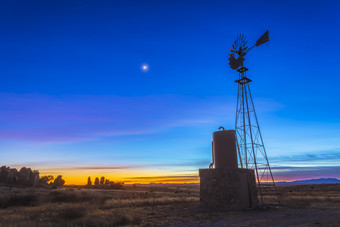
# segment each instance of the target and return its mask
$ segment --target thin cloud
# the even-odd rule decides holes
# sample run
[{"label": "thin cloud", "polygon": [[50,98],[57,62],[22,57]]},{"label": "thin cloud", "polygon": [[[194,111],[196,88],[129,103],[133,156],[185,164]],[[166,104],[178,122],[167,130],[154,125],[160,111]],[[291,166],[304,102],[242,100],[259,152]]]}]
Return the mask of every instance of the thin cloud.
[{"label": "thin cloud", "polygon": [[326,167],[322,166],[308,167],[297,167],[283,166],[281,167],[273,167],[272,169],[274,176],[275,180],[298,180],[305,179],[326,178],[336,178],[340,179],[340,167],[338,166],[332,166]]},{"label": "thin cloud", "polygon": [[127,181],[134,182],[138,181],[145,182],[165,183],[172,182],[172,183],[177,182],[198,182],[200,178],[196,175],[184,176],[176,176],[171,175],[167,176],[162,176],[144,177],[138,177],[126,178]]},{"label": "thin cloud", "polygon": [[[0,129],[0,135],[2,140],[20,140],[33,141],[46,143],[65,143],[99,139],[105,137],[139,135],[156,133],[162,131],[175,127],[200,125],[211,122],[219,111],[215,111],[220,108],[215,99],[199,99],[192,97],[168,95],[140,97],[90,96],[71,96],[58,98],[39,94],[31,95],[0,94],[0,104],[3,108],[1,112],[0,119],[4,123]],[[225,113],[229,112],[227,105],[224,105]]]},{"label": "thin cloud", "polygon": [[188,169],[189,168],[193,169],[191,171],[197,170],[200,166],[208,164],[206,163],[208,162],[199,160],[193,161],[176,162],[168,163],[144,163],[132,165],[98,165],[100,164],[92,165],[81,165],[81,163],[74,162],[68,161],[69,162],[48,160],[44,162],[28,162],[14,163],[10,166],[20,167],[20,168],[25,166],[30,167],[38,168],[42,170],[100,170],[105,170],[128,169],[151,169],[162,168],[167,167],[165,168],[178,167],[183,167],[183,170],[175,170],[178,171],[189,171]]},{"label": "thin cloud", "polygon": [[334,148],[336,149],[329,150],[319,151],[316,153],[307,153],[295,155],[287,155],[271,157],[270,160],[272,164],[278,165],[281,163],[290,163],[293,165],[297,165],[297,163],[302,163],[309,164],[313,165],[313,163],[318,162],[322,162],[327,163],[325,162],[333,163],[340,162],[340,148]]},{"label": "thin cloud", "polygon": [[[138,97],[94,96],[78,95],[57,97],[38,94],[0,94],[0,121],[1,125],[0,136],[1,140],[18,140],[49,144],[56,143],[73,143],[91,140],[96,140],[107,137],[128,136],[133,136],[157,133],[177,127],[189,127],[215,124],[226,119],[234,119],[235,102],[234,97],[218,97],[200,98],[188,96],[168,95]],[[263,106],[273,106],[274,110],[278,108],[272,100],[261,101]]]},{"label": "thin cloud", "polygon": [[199,177],[197,176],[198,177],[187,178],[183,178],[179,179],[175,178],[171,178],[162,180],[153,179],[157,182],[162,183],[172,182],[171,183],[177,182],[179,183],[188,182],[197,181],[197,182],[199,181]]},{"label": "thin cloud", "polygon": [[199,177],[194,175],[188,176],[183,175],[185,176],[183,176],[170,175],[166,176],[160,176],[144,177],[137,177],[127,178],[130,179],[137,179],[141,180],[154,179],[178,179],[183,178],[181,179],[186,178],[196,178]]},{"label": "thin cloud", "polygon": [[[140,166],[79,166],[81,167],[77,167],[63,168],[65,169],[72,170],[70,169],[75,170],[108,170],[112,169],[110,170],[121,169],[127,169],[140,168]],[[62,168],[56,168],[59,169],[64,169]]]}]

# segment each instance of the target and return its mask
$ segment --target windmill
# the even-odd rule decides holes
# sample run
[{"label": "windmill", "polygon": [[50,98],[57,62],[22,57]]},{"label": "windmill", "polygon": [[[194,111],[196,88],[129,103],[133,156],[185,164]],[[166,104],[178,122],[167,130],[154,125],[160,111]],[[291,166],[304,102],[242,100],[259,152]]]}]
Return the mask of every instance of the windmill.
[{"label": "windmill", "polygon": [[267,30],[257,41],[254,45],[248,48],[246,39],[244,35],[239,35],[232,46],[229,56],[229,64],[231,68],[239,73],[239,79],[234,81],[238,84],[238,92],[236,114],[235,129],[237,137],[237,146],[238,156],[241,168],[252,169],[254,170],[257,183],[257,189],[260,199],[260,203],[262,206],[267,205],[279,205],[279,200],[278,195],[266,152],[261,133],[251,93],[249,84],[252,80],[248,78],[246,73],[249,69],[244,66],[245,57],[254,47],[258,47],[269,40],[269,34]]}]

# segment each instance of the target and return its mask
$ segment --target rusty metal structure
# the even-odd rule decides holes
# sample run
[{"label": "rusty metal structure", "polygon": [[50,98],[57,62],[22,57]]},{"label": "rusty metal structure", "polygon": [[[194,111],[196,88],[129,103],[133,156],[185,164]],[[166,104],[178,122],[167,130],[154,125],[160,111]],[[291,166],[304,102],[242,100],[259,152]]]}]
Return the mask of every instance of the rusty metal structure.
[{"label": "rusty metal structure", "polygon": [[255,176],[257,184],[257,192],[259,197],[259,201],[261,206],[279,205],[280,202],[272,173],[261,133],[258,120],[256,113],[254,104],[249,85],[252,80],[247,77],[248,68],[244,66],[245,55],[253,48],[261,45],[269,40],[269,34],[267,30],[257,41],[254,45],[248,48],[246,39],[244,35],[239,35],[232,46],[229,56],[229,64],[231,68],[239,73],[239,79],[234,81],[238,84],[238,91],[236,113],[235,129],[237,138],[237,150],[240,168],[249,169],[253,169],[255,172]]}]

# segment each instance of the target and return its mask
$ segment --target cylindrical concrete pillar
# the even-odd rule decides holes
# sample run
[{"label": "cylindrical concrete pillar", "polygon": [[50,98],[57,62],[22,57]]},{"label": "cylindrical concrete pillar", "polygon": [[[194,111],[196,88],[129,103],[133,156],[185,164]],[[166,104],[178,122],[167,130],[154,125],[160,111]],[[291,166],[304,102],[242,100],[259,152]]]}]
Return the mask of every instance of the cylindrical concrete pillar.
[{"label": "cylindrical concrete pillar", "polygon": [[235,130],[223,130],[221,131],[215,131],[213,134],[213,151],[215,164],[215,168],[231,168],[235,169],[238,168],[237,158],[236,143],[236,134]]}]

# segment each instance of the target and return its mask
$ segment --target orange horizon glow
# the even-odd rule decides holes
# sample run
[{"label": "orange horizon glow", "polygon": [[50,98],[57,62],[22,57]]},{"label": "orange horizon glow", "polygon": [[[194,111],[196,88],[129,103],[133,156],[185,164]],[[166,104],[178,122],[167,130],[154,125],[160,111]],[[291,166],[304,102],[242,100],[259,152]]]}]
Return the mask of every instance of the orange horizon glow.
[{"label": "orange horizon glow", "polygon": [[[182,177],[178,179],[176,175],[171,176],[167,176],[143,177],[137,177],[137,179],[133,178],[123,177],[116,177],[104,176],[99,175],[101,176],[90,176],[93,185],[96,177],[101,178],[101,177],[105,177],[105,179],[109,179],[111,181],[118,182],[122,182],[125,184],[141,184],[160,183],[164,183],[162,184],[171,183],[175,184],[194,183],[200,183],[200,181],[199,176],[194,177],[190,177],[182,179]],[[65,185],[85,185],[87,184],[87,180],[89,176],[62,176],[65,181]]]},{"label": "orange horizon glow", "polygon": [[[173,175],[173,177],[169,176],[165,177],[160,176],[152,177],[141,177],[146,179],[138,179],[138,180],[131,178],[120,177],[112,178],[103,176],[105,177],[105,178],[115,182],[122,182],[125,184],[148,184],[152,183],[173,184],[183,184],[196,183],[200,183],[200,179],[199,176],[194,177],[190,177],[183,179],[177,179],[177,175]],[[68,176],[64,177],[63,175],[63,179],[65,180],[65,185],[86,185],[87,183],[88,175],[87,177],[79,176]],[[275,183],[284,182],[291,182],[295,180],[275,180]],[[96,177],[101,178],[102,176],[93,176],[95,177],[90,176],[93,184]],[[272,181],[262,181],[262,183],[267,183]]]},{"label": "orange horizon glow", "polygon": [[87,183],[88,177],[91,177],[92,185],[94,182],[96,177],[100,178],[103,177],[111,181],[118,182],[122,182],[125,184],[138,184],[161,183],[198,183],[200,182],[198,174],[172,174],[168,172],[164,172],[156,173],[149,170],[130,171],[124,170],[111,170],[107,171],[99,170],[90,171],[74,170],[40,170],[40,177],[47,175],[52,175],[55,177],[62,174],[62,177],[65,181],[65,185],[86,185]]},{"label": "orange horizon glow", "polygon": [[[150,172],[144,172],[144,174],[134,172],[134,173],[131,172],[119,175],[116,175],[111,172],[101,172],[93,173],[95,172],[71,173],[74,171],[62,171],[58,172],[49,170],[51,171],[40,171],[40,177],[46,175],[52,175],[55,177],[59,175],[62,175],[65,181],[65,185],[86,185],[89,176],[90,177],[93,185],[96,177],[100,178],[103,177],[111,181],[118,182],[122,182],[125,184],[148,184],[152,183],[173,184],[198,183],[200,183],[200,179],[198,174],[183,174],[179,175],[173,174],[157,174]],[[291,182],[295,180],[301,180],[299,179],[291,179],[279,177],[274,183],[283,182]]]},{"label": "orange horizon glow", "polygon": [[[86,185],[89,176],[90,177],[93,185],[96,177],[105,177],[105,179],[116,182],[121,182],[125,184],[148,184],[152,183],[173,184],[200,183],[200,180],[198,170],[166,170],[143,168],[119,168],[99,167],[69,167],[64,166],[59,168],[48,168],[41,166],[35,166],[31,169],[39,169],[40,177],[48,175],[52,175],[55,179],[60,174],[65,181],[65,185]],[[304,180],[313,179],[313,176],[305,176],[307,177],[280,174],[276,176],[274,175],[274,183],[283,182],[290,182],[298,180]],[[20,169],[22,166],[13,165],[14,168]],[[264,183],[272,181],[261,181]]]}]

